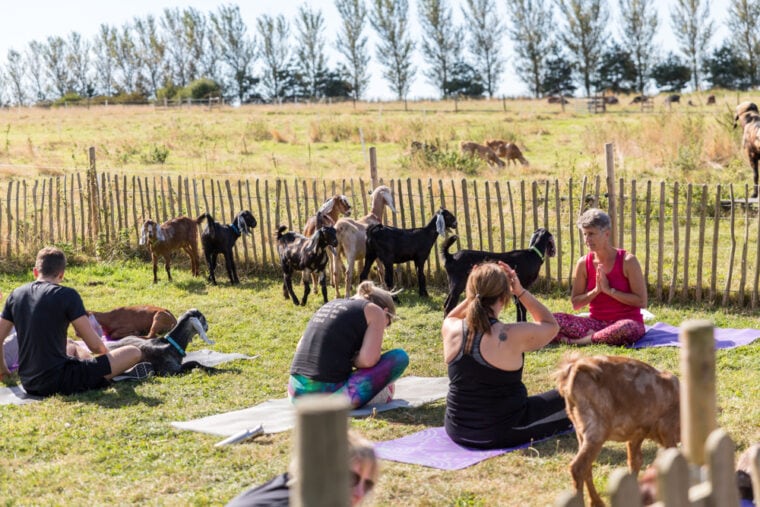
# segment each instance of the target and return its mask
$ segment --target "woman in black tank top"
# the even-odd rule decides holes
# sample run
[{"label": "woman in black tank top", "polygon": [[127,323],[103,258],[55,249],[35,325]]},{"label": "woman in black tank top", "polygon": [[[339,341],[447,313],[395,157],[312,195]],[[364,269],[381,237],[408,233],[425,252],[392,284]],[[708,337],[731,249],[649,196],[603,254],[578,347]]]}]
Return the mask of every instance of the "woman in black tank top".
[{"label": "woman in black tank top", "polygon": [[[465,300],[449,313],[443,324],[442,331],[444,354],[450,380],[445,419],[446,433],[458,444],[469,447],[487,449],[511,447],[555,434],[570,428],[571,424],[565,412],[565,402],[555,390],[529,397],[522,379],[524,352],[541,349],[557,334],[558,326],[550,311],[522,287],[514,271],[506,263],[485,263],[473,268],[467,282]],[[523,303],[535,322],[502,323],[497,319],[512,294]]]}]

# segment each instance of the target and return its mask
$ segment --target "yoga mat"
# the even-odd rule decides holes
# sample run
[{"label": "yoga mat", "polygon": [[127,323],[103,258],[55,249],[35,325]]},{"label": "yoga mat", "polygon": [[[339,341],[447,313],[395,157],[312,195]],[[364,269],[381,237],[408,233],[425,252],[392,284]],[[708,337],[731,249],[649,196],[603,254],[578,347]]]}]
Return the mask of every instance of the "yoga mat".
[{"label": "yoga mat", "polygon": [[527,448],[536,443],[556,437],[556,435],[517,446],[509,448],[486,450],[469,449],[461,446],[452,441],[443,427],[426,429],[398,439],[375,443],[375,450],[378,457],[387,460],[419,465],[446,470],[456,470],[466,468],[487,459],[517,450]]},{"label": "yoga mat", "polygon": [[39,401],[43,398],[41,398],[27,394],[23,389],[23,388],[20,384],[16,386],[4,387],[0,388],[0,405],[20,405]]},{"label": "yoga mat", "polygon": [[[633,344],[632,348],[637,349],[648,347],[660,347],[671,346],[680,347],[679,336],[679,328],[659,321],[652,326],[648,326],[645,334],[640,340]],[[749,344],[760,337],[760,330],[756,329],[745,329],[715,328],[714,333],[716,349],[730,349]]]},{"label": "yoga mat", "polygon": [[[230,436],[244,430],[262,425],[266,434],[290,430],[295,424],[295,408],[288,398],[269,400],[253,407],[205,417],[188,421],[171,423],[175,428],[201,432],[221,436]],[[374,411],[381,412],[398,408],[418,407],[430,402],[445,398],[448,390],[448,377],[418,377],[410,376],[399,379],[395,384],[395,398],[389,403],[364,407],[351,412],[351,416],[358,417],[370,415]]]}]

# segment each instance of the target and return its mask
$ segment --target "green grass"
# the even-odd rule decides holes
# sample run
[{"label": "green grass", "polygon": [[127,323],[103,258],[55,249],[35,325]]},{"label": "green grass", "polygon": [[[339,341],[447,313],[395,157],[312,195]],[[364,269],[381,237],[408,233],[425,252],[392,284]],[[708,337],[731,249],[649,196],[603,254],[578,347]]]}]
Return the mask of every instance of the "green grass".
[{"label": "green grass", "polygon": [[[259,355],[255,360],[226,363],[214,373],[192,372],[183,376],[150,379],[141,383],[119,383],[108,389],[75,396],[53,398],[23,406],[0,406],[0,499],[4,505],[222,505],[249,485],[263,482],[288,468],[292,432],[264,436],[251,442],[215,449],[218,437],[173,429],[169,423],[247,407],[285,395],[289,364],[299,335],[321,300],[313,296],[305,309],[283,299],[280,279],[276,273],[241,273],[242,285],[231,288],[225,281],[215,288],[191,277],[182,262],[174,269],[175,283],[161,281],[154,287],[149,264],[136,261],[114,263],[76,263],[67,270],[65,284],[79,289],[88,309],[105,310],[127,304],[151,303],[166,306],[177,314],[196,306],[206,315],[215,350]],[[539,444],[524,452],[509,453],[461,471],[449,472],[383,461],[383,473],[370,505],[550,505],[560,491],[571,488],[568,465],[578,448],[574,436],[566,436]],[[717,353],[719,421],[741,449],[760,439],[760,369],[760,343]],[[443,288],[433,286],[430,300],[419,299],[411,290],[402,293],[399,313],[403,318],[388,330],[384,347],[404,347],[412,358],[407,375],[445,376],[440,335]],[[393,411],[350,423],[373,441],[393,439],[443,422],[444,403],[440,401],[418,409]],[[676,325],[687,318],[707,318],[724,327],[760,327],[757,315],[687,306],[666,305],[649,308],[660,320]],[[549,376],[567,347],[552,347],[526,356],[525,381],[531,393],[553,387]],[[639,358],[663,369],[679,371],[679,350],[672,348],[633,350],[594,346],[583,349],[584,353],[613,353]],[[609,443],[599,457],[594,469],[597,486],[604,491],[610,471],[625,465],[625,446]],[[31,278],[30,270],[0,274],[0,285],[5,293]],[[571,310],[565,294],[552,293],[539,296],[554,312]],[[645,463],[653,461],[657,446],[645,444]],[[204,347],[199,340],[192,343],[190,350]],[[503,317],[514,318],[511,308]]]}]

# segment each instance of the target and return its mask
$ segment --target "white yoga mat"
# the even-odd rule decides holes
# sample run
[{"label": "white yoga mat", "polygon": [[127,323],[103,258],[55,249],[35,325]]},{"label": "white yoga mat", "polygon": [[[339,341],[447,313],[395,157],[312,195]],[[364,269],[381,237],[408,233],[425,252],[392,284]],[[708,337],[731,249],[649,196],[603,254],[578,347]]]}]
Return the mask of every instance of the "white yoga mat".
[{"label": "white yoga mat", "polygon": [[[287,398],[273,399],[250,408],[209,416],[184,422],[171,422],[175,428],[201,432],[221,436],[230,436],[242,431],[262,425],[266,434],[287,431],[295,426],[295,408]],[[448,391],[448,377],[418,377],[410,376],[399,379],[395,384],[395,398],[389,403],[367,406],[351,412],[351,416],[356,417],[368,416],[375,411],[380,412],[400,408],[418,407],[430,402],[445,398]]]}]

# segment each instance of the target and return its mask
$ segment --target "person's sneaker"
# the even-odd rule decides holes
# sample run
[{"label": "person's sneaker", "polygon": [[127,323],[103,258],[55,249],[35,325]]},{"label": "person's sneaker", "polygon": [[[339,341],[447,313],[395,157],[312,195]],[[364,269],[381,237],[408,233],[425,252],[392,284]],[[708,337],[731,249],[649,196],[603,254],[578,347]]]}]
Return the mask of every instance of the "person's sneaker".
[{"label": "person's sneaker", "polygon": [[150,362],[140,362],[131,368],[125,371],[121,374],[113,377],[112,380],[116,382],[126,380],[143,380],[153,375],[154,371]]}]

